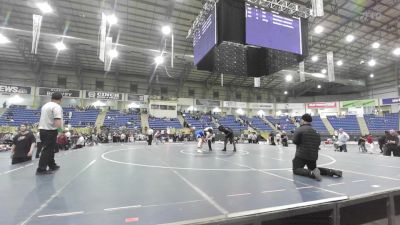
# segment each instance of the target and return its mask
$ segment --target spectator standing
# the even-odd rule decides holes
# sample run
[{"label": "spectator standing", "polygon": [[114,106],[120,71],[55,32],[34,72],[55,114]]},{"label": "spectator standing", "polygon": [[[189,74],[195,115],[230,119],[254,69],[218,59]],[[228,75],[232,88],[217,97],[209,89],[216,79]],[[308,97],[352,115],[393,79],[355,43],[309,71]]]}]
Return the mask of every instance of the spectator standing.
[{"label": "spectator standing", "polygon": [[399,139],[397,135],[397,132],[393,130],[390,130],[389,133],[390,134],[386,136],[385,143],[384,155],[387,156],[391,156],[393,152],[393,156],[394,156],[398,157],[399,155],[397,151],[397,146],[399,143]]},{"label": "spectator standing", "polygon": [[347,144],[346,144],[349,139],[350,139],[349,135],[345,132],[344,132],[343,128],[340,128],[338,134],[338,143],[340,152],[347,152]]},{"label": "spectator standing", "polygon": [[35,136],[36,140],[36,148],[37,146],[36,153],[36,157],[34,158],[39,158],[40,156],[40,155],[42,148],[42,144],[40,138],[40,132],[37,132]]},{"label": "spectator standing", "polygon": [[65,136],[65,131],[62,132],[62,133],[58,135],[57,139],[58,149],[61,150],[68,150],[68,140],[66,134]]}]

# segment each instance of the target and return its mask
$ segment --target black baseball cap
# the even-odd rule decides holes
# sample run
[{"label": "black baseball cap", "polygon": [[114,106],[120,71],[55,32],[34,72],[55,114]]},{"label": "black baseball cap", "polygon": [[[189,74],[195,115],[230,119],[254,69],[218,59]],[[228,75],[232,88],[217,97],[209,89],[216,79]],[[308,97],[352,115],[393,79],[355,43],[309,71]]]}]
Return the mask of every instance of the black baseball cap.
[{"label": "black baseball cap", "polygon": [[59,92],[56,92],[52,93],[51,99],[54,100],[61,100],[62,98],[62,94]]}]

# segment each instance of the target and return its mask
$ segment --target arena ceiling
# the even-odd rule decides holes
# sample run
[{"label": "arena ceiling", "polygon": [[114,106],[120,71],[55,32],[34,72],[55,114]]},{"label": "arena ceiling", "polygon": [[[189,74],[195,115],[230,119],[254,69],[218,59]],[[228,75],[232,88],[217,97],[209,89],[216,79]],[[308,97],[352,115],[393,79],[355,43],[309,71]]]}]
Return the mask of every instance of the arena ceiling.
[{"label": "arena ceiling", "polygon": [[[30,55],[32,35],[32,14],[41,14],[35,4],[36,0],[0,0],[0,20],[2,24],[0,31],[13,42],[0,47],[0,63],[14,62],[29,64],[33,70],[37,70],[42,66],[55,66],[61,68],[74,68],[104,72],[104,65],[98,58],[98,38],[102,12],[109,13],[114,12],[118,19],[118,23],[110,29],[115,41],[119,35],[118,58],[113,61],[111,71],[124,75],[142,77],[154,83],[151,79],[154,68],[154,57],[160,54],[160,50],[163,46],[161,28],[164,24],[172,24],[175,38],[175,51],[177,55],[174,69],[168,69],[173,78],[168,77],[163,70],[157,70],[160,82],[164,79],[172,79],[181,85],[188,81],[193,81],[211,85],[220,83],[220,75],[196,70],[193,65],[193,50],[191,40],[186,38],[189,29],[202,7],[202,1],[196,0],[55,0],[49,1],[54,10],[54,13],[44,15],[38,52],[36,56]],[[304,62],[307,73],[319,72],[326,67],[326,52],[334,51],[335,61],[342,60],[344,65],[335,68],[336,78],[344,79],[366,80],[372,72],[391,66],[398,60],[392,53],[393,49],[400,46],[400,0],[332,0],[324,1],[325,17],[309,19],[309,35],[310,57]],[[280,91],[292,89],[291,94],[299,96],[315,92],[333,93],[344,85],[339,83],[326,83],[320,80],[308,78],[311,82],[299,83],[297,75],[289,84],[284,78],[286,71],[269,76],[262,77],[261,88]],[[224,74],[224,86],[234,86],[253,87],[254,83],[253,78],[239,77]],[[53,44],[62,38],[68,49],[58,54]],[[317,35],[314,30],[317,25],[324,26],[324,31]],[[348,34],[354,35],[355,39],[352,43],[347,43],[345,39]],[[295,0],[296,3],[310,6],[310,0]],[[376,65],[372,67],[368,66],[368,61],[372,58],[376,60]],[[370,46],[374,42],[379,42],[380,46],[377,50]],[[311,56],[319,55],[319,61],[312,63]],[[317,84],[322,84],[324,88],[317,90]],[[348,92],[355,91],[350,88]],[[295,72],[298,68],[292,68]]]}]

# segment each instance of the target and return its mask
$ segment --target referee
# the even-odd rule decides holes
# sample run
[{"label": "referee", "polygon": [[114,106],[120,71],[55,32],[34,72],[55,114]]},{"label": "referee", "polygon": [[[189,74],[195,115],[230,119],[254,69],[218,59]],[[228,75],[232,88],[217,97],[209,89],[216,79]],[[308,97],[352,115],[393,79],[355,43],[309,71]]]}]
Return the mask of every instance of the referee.
[{"label": "referee", "polygon": [[[36,173],[38,175],[50,174],[53,171],[57,170],[61,167],[55,163],[54,156],[54,152],[56,145],[58,130],[62,130],[63,116],[63,111],[60,105],[62,97],[62,94],[59,92],[54,92],[51,97],[51,101],[42,106],[41,111],[41,115],[39,125],[41,143],[43,148],[41,154],[38,167]],[[49,170],[46,168],[49,167]]]}]

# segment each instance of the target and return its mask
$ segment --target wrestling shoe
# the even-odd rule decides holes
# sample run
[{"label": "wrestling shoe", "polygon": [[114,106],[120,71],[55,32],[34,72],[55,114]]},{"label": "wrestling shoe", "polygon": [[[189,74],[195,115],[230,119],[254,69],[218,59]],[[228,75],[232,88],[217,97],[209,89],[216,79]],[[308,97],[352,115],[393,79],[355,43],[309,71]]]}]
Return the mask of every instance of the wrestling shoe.
[{"label": "wrestling shoe", "polygon": [[317,180],[317,181],[321,181],[322,179],[322,175],[321,177],[320,170],[317,168],[315,168],[315,169],[311,171],[311,177]]}]

